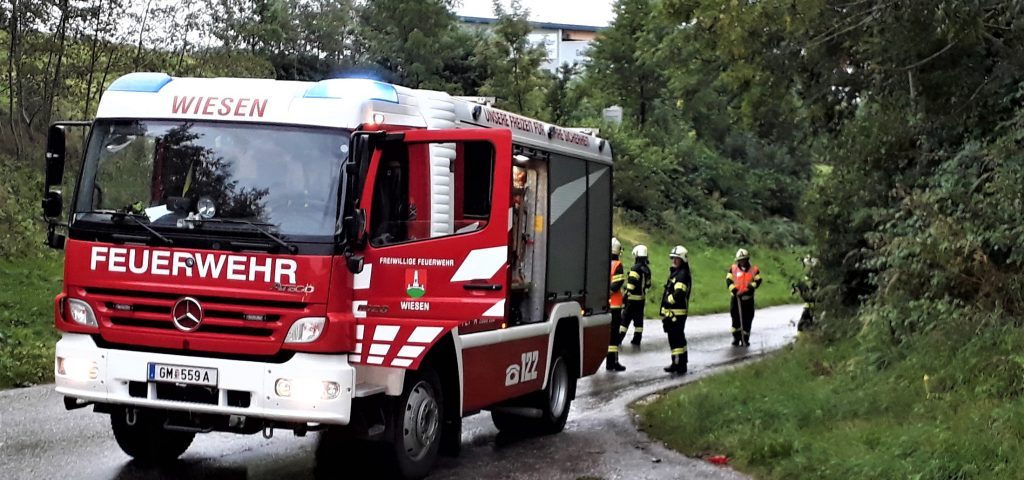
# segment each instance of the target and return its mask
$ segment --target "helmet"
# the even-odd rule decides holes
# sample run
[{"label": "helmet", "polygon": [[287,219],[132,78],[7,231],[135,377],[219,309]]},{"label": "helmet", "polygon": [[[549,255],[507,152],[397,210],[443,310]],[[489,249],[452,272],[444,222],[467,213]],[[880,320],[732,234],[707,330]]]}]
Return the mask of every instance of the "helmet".
[{"label": "helmet", "polygon": [[619,255],[621,253],[622,247],[622,246],[618,239],[614,237],[612,237],[611,242],[611,254],[615,255]]},{"label": "helmet", "polygon": [[632,251],[632,255],[637,258],[642,258],[640,257],[646,258],[648,255],[648,250],[646,246],[641,244],[634,247]]},{"label": "helmet", "polygon": [[684,246],[678,245],[671,249],[669,256],[671,258],[680,258],[684,262],[688,262],[688,251]]},{"label": "helmet", "polygon": [[750,258],[749,252],[745,249],[741,248],[736,253],[735,259],[737,261]]}]

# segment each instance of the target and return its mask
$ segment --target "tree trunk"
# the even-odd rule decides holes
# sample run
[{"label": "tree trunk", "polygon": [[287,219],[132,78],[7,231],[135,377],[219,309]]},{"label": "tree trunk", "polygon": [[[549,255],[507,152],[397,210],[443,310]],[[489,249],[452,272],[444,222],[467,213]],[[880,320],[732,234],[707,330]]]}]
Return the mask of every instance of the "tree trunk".
[{"label": "tree trunk", "polygon": [[141,56],[142,52],[144,35],[148,21],[150,8],[152,0],[147,0],[146,6],[140,28],[136,52],[133,62],[134,71],[138,71],[140,67]]},{"label": "tree trunk", "polygon": [[[117,47],[120,42],[111,42],[110,47],[108,51],[103,73],[101,80],[99,84],[101,91],[106,85],[107,80],[113,61],[114,57],[117,51]],[[102,92],[99,93],[102,95]]]},{"label": "tree trunk", "polygon": [[19,15],[18,14],[18,0],[11,0],[12,7],[9,22],[9,33],[10,43],[8,51],[8,107],[9,125],[12,137],[14,140],[15,154],[20,157],[21,147],[15,120],[15,100],[17,92],[15,83],[15,58],[18,58],[17,46],[19,41],[18,34]]},{"label": "tree trunk", "polygon": [[54,100],[59,94],[58,89],[61,79],[62,64],[65,51],[68,16],[69,0],[62,0],[61,5],[61,18],[58,27],[58,32],[59,39],[55,65],[50,91],[46,104],[46,110],[45,123],[49,124],[53,116]]},{"label": "tree trunk", "polygon": [[90,49],[90,58],[89,69],[87,77],[87,88],[84,108],[82,114],[82,118],[88,118],[90,114],[92,95],[92,90],[98,56],[98,47],[100,31],[100,25],[103,9],[104,0],[97,0],[97,11],[94,20],[93,37]]}]

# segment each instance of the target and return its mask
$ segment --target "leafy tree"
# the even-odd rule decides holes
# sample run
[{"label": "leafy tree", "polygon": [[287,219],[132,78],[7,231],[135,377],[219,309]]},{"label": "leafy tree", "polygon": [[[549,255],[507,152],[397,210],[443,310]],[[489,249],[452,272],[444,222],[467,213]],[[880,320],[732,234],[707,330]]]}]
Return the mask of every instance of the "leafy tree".
[{"label": "leafy tree", "polygon": [[617,0],[614,5],[615,17],[609,28],[601,32],[590,51],[590,63],[587,69],[587,76],[597,85],[597,89],[608,102],[622,106],[626,114],[631,117],[634,123],[642,127],[652,118],[655,105],[660,97],[663,80],[659,69],[643,51],[654,40],[652,27],[655,23],[653,12],[655,3],[650,0]]},{"label": "leafy tree", "polygon": [[557,70],[554,78],[547,90],[545,101],[552,123],[564,124],[573,119],[577,118],[580,101],[575,90],[577,83],[576,78],[580,69],[577,63],[569,64],[564,62]]},{"label": "leafy tree", "polygon": [[542,116],[544,105],[543,90],[549,82],[547,74],[539,69],[546,59],[547,52],[543,46],[532,43],[528,37],[532,29],[528,21],[529,11],[517,0],[512,0],[508,10],[498,0],[494,2],[494,11],[497,18],[491,34],[478,50],[478,55],[487,66],[488,78],[480,89],[481,94],[499,98],[498,106],[529,116]]},{"label": "leafy tree", "polygon": [[384,80],[415,88],[445,89],[453,84],[450,79],[443,74],[445,65],[452,62],[454,55],[463,51],[455,48],[459,33],[455,16],[451,11],[452,3],[448,0],[380,0],[366,3],[360,10],[357,49],[360,56],[365,62],[376,66],[378,72]]}]

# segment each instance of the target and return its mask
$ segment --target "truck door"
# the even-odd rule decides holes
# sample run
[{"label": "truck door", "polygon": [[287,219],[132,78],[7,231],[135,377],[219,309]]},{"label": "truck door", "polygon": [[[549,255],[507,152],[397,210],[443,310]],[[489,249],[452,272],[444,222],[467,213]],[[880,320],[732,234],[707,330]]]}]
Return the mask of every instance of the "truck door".
[{"label": "truck door", "polygon": [[[386,140],[376,142],[359,203],[366,209],[364,269],[354,280],[354,307],[357,317],[365,317],[364,342],[372,351],[363,350],[360,360],[370,364],[416,368],[420,359],[397,358],[400,349],[391,347],[404,342],[419,325],[454,327],[483,321],[504,322],[508,284],[509,186],[511,177],[511,134],[508,130],[464,129],[460,130],[420,130],[388,135]],[[397,334],[378,335],[369,330],[383,324],[400,326]]]}]

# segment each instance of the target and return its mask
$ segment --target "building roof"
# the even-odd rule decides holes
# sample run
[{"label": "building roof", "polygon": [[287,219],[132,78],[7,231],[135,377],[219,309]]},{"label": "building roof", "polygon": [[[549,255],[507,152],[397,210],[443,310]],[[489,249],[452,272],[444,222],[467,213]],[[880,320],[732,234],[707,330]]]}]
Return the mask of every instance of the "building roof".
[{"label": "building roof", "polygon": [[[568,30],[596,32],[606,29],[606,26],[596,26],[556,23],[530,21],[529,24],[534,28],[540,29],[563,30]],[[464,23],[477,24],[494,24],[498,20],[495,18],[468,16],[458,16],[459,20]]]}]

